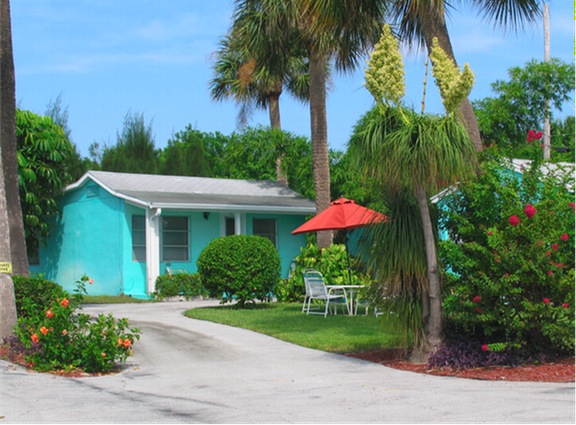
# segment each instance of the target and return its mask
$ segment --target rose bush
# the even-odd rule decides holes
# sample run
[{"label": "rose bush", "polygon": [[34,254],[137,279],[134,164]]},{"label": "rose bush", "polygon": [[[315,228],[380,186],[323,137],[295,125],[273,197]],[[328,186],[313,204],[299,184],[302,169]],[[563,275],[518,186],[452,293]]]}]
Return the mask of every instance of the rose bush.
[{"label": "rose bush", "polygon": [[11,351],[21,350],[34,369],[41,371],[80,369],[90,373],[110,371],[119,362],[123,362],[132,354],[131,345],[141,336],[138,328],[130,328],[127,318],[115,319],[111,314],[107,315],[102,314],[94,319],[88,314],[78,313],[83,297],[86,293],[85,285],[94,283],[85,274],[77,283],[77,288],[72,296],[67,294],[60,298],[54,299],[44,306],[37,306],[35,314],[19,317],[15,333],[18,339],[9,339],[7,344],[11,344]]},{"label": "rose bush", "polygon": [[[443,200],[442,224],[450,239],[441,243],[440,256],[446,268],[443,309],[447,342],[461,340],[476,341],[475,348],[487,359],[490,354],[496,352],[510,354],[501,361],[506,361],[572,353],[574,349],[574,180],[573,171],[562,171],[558,164],[556,173],[545,173],[537,156],[530,166],[519,176],[510,171],[510,167],[495,149],[488,149],[482,154],[481,171],[475,180],[463,182],[455,193]],[[536,149],[541,158],[540,146],[534,145]]]}]

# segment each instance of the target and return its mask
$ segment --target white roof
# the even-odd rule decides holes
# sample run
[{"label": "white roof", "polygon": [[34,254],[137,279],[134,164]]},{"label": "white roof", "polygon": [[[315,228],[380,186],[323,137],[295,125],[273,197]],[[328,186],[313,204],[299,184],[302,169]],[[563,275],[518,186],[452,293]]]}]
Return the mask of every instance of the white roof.
[{"label": "white roof", "polygon": [[313,214],[316,210],[314,202],[303,197],[291,189],[278,182],[266,180],[247,180],[139,174],[97,171],[89,171],[75,183],[68,186],[64,191],[71,191],[83,186],[90,180],[94,182],[115,196],[122,198],[135,205],[152,208],[199,210],[206,211],[222,210],[231,211],[250,211],[301,214]]}]

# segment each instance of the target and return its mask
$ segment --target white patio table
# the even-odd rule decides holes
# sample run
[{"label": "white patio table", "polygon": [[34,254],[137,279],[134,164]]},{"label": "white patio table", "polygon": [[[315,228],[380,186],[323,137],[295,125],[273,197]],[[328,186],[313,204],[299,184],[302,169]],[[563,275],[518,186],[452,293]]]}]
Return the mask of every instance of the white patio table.
[{"label": "white patio table", "polygon": [[348,309],[349,315],[354,315],[355,310],[354,307],[354,293],[358,293],[360,289],[364,288],[364,285],[326,285],[327,290],[334,289],[341,289],[347,292],[348,302],[349,304]]}]

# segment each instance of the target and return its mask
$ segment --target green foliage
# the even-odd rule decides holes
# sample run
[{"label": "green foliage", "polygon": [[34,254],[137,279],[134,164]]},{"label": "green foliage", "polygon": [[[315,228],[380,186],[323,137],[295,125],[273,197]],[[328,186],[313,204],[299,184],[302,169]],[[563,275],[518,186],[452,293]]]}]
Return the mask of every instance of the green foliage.
[{"label": "green foliage", "polygon": [[50,117],[37,115],[28,111],[16,110],[16,121],[17,155],[21,206],[24,224],[27,248],[29,257],[35,256],[39,243],[47,238],[50,231],[49,222],[60,214],[56,199],[66,185],[72,182],[72,178],[67,167],[75,153],[75,148],[66,137],[61,127],[55,124]]},{"label": "green foliage", "polygon": [[[132,353],[131,348],[135,340],[141,336],[138,328],[130,328],[126,318],[116,320],[111,314],[107,315],[101,314],[94,320],[87,314],[78,313],[84,296],[86,283],[93,284],[85,274],[77,283],[77,288],[72,296],[55,297],[58,291],[54,291],[52,297],[38,300],[47,304],[38,304],[24,316],[19,316],[16,334],[20,341],[29,350],[26,359],[31,362],[36,370],[44,371],[81,369],[87,372],[108,372],[119,362],[125,361]],[[26,308],[32,308],[31,303]]]},{"label": "green foliage", "polygon": [[[466,335],[468,339],[482,341],[489,349],[502,350],[504,346],[518,350],[526,356],[541,353],[559,354],[574,351],[574,196],[571,191],[574,187],[573,169],[544,174],[542,170],[551,165],[533,161],[520,177],[509,171],[510,167],[493,149],[487,149],[479,177],[459,184],[459,190],[443,200],[445,211],[442,222],[451,239],[441,244],[441,259],[448,269],[445,281],[444,313],[449,337]],[[539,146],[533,146],[535,158],[541,156]]]},{"label": "green foliage", "polygon": [[166,175],[195,176],[207,177],[212,175],[212,171],[205,145],[205,139],[211,136],[206,133],[203,133],[197,130],[192,129],[189,124],[184,131],[178,132],[172,136],[167,145],[161,153],[160,158],[160,174]]},{"label": "green foliage", "polygon": [[155,300],[161,300],[167,298],[179,296],[183,296],[188,300],[195,297],[207,295],[207,293],[202,284],[200,275],[197,273],[192,274],[188,273],[174,273],[158,276],[158,277],[155,283],[155,290],[152,294]]},{"label": "green foliage", "polygon": [[[523,67],[514,67],[509,69],[509,81],[498,80],[491,85],[497,97],[490,97],[474,102],[474,107],[482,137],[486,146],[493,144],[507,151],[507,155],[513,157],[530,158],[525,142],[527,129],[540,129],[544,120],[546,108],[546,102],[550,100],[551,112],[551,147],[574,146],[574,132],[562,132],[562,122],[554,119],[554,113],[561,110],[573,96],[575,87],[575,69],[573,63],[567,64],[553,57],[550,62],[530,61]],[[573,150],[569,157],[574,158]]]},{"label": "green foliage", "polygon": [[40,277],[33,277],[13,276],[13,280],[17,313],[18,318],[26,318],[33,321],[37,319],[43,319],[42,315],[38,316],[39,312],[43,311],[44,307],[53,303],[54,301],[65,298],[69,298],[69,294],[58,284]]},{"label": "green foliage", "polygon": [[[320,271],[324,277],[327,284],[334,285],[343,285],[350,284],[350,276],[348,268],[348,258],[344,244],[332,244],[327,248],[321,249],[315,244],[309,243],[305,247],[301,248],[300,253],[295,259],[294,270],[288,279],[284,279],[278,287],[276,293],[277,300],[280,302],[289,302],[302,301],[305,293],[305,288],[303,278],[303,274],[306,269],[314,269]],[[361,271],[361,263],[357,258],[351,257],[350,260],[352,284],[359,285],[368,285],[371,281],[369,276]]]},{"label": "green foliage", "polygon": [[205,288],[211,297],[222,298],[222,303],[231,302],[235,299],[239,307],[243,307],[254,302],[255,299],[266,300],[274,291],[280,277],[280,258],[278,253],[270,240],[264,237],[248,235],[233,235],[215,239],[209,243],[200,255],[197,262],[198,270]]},{"label": "green foliage", "polygon": [[135,173],[148,174],[156,174],[158,170],[159,162],[152,131],[152,123],[146,125],[143,114],[138,115],[129,111],[124,118],[123,128],[122,133],[117,135],[117,145],[105,148],[102,154],[101,165],[101,169],[105,171],[111,171]]}]

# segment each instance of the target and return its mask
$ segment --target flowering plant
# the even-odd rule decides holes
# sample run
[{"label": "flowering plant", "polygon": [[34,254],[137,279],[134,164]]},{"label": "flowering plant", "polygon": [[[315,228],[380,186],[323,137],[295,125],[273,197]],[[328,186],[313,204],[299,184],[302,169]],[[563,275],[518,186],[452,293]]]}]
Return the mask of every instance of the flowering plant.
[{"label": "flowering plant", "polygon": [[[72,296],[67,295],[53,300],[46,306],[38,307],[35,315],[19,317],[16,334],[27,350],[26,360],[30,362],[37,371],[82,369],[87,372],[105,372],[110,370],[119,362],[123,362],[132,354],[131,346],[140,336],[140,331],[136,328],[130,328],[127,319],[116,319],[111,315],[100,314],[95,320],[90,315],[77,312],[81,307],[81,303],[86,292],[85,285],[94,283],[85,274],[77,283],[77,288]],[[117,344],[118,339],[122,339],[122,344]]]},{"label": "flowering plant", "polygon": [[451,239],[441,243],[441,259],[449,271],[445,276],[444,314],[448,338],[466,335],[469,340],[475,340],[478,351],[486,353],[509,350],[526,358],[544,353],[553,355],[574,351],[574,200],[570,188],[574,187],[573,173],[565,173],[566,179],[559,181],[559,174],[544,175],[537,159],[519,176],[508,171],[511,167],[499,155],[496,149],[488,149],[483,153],[482,170],[478,178],[461,184],[458,191],[444,201],[443,225]]}]

